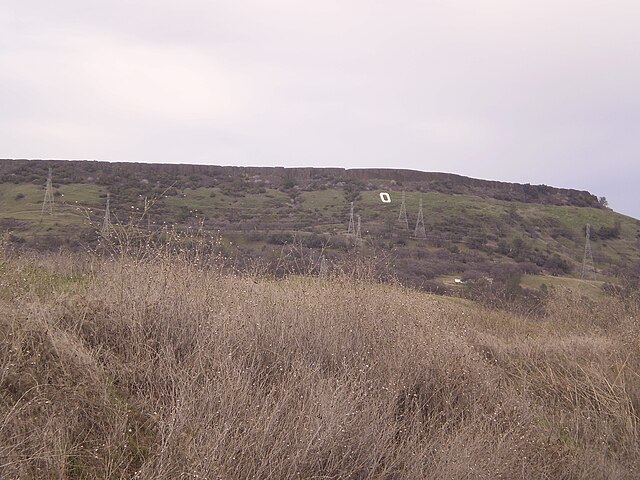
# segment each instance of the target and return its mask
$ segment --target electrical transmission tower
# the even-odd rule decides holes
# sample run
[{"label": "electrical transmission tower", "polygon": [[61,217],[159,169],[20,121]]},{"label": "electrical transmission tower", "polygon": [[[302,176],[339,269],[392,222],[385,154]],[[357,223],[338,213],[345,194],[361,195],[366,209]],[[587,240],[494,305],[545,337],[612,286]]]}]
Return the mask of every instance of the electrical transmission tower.
[{"label": "electrical transmission tower", "polygon": [[405,193],[403,190],[402,195],[402,201],[400,209],[400,213],[398,219],[399,222],[404,226],[405,230],[409,231],[409,225],[407,216],[406,205]]},{"label": "electrical transmission tower", "polygon": [[54,200],[52,184],[52,170],[53,169],[49,168],[46,185],[45,195],[44,198],[41,215],[41,220],[45,213],[52,215],[53,213],[53,208]]},{"label": "electrical transmission tower", "polygon": [[362,243],[361,228],[361,216],[357,214],[357,221],[355,233],[355,245],[357,246]]},{"label": "electrical transmission tower", "polygon": [[347,234],[351,235],[355,234],[354,213],[354,202],[351,202],[350,207],[350,214]]},{"label": "electrical transmission tower", "polygon": [[325,256],[323,254],[320,259],[319,272],[319,276],[323,277],[327,276],[328,272],[328,264]]},{"label": "electrical transmission tower", "polygon": [[586,237],[584,254],[583,259],[583,263],[581,277],[583,280],[589,271],[590,275],[595,281],[596,277],[596,270],[592,254],[591,244],[590,240],[591,228],[590,224],[586,224]]},{"label": "electrical transmission tower", "polygon": [[104,236],[108,236],[110,233],[112,226],[110,216],[110,195],[111,194],[107,193],[106,207],[105,212],[101,233]]},{"label": "electrical transmission tower", "polygon": [[418,216],[414,233],[414,237],[417,238],[426,239],[426,232],[423,215],[423,206],[422,199],[420,199]]}]

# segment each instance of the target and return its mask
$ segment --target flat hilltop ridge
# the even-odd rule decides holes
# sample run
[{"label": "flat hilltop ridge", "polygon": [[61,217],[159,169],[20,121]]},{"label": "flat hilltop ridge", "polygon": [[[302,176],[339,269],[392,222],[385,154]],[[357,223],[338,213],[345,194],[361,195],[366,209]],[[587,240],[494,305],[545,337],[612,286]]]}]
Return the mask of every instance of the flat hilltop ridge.
[{"label": "flat hilltop ridge", "polygon": [[254,184],[268,185],[278,189],[294,182],[300,189],[323,189],[354,184],[365,190],[400,186],[407,191],[432,191],[444,193],[477,195],[502,200],[545,204],[600,208],[598,197],[586,191],[539,185],[523,184],[476,179],[455,174],[404,169],[321,168],[309,167],[298,168],[280,167],[249,167],[209,165],[108,162],[84,160],[46,160],[0,159],[0,182],[12,182],[28,180],[40,182],[48,167],[56,168],[56,182],[61,184],[76,183],[92,183],[100,185],[109,185],[122,179],[145,181],[151,184],[164,183],[172,176],[178,187],[187,185],[193,188],[216,186],[223,177],[246,179]]}]

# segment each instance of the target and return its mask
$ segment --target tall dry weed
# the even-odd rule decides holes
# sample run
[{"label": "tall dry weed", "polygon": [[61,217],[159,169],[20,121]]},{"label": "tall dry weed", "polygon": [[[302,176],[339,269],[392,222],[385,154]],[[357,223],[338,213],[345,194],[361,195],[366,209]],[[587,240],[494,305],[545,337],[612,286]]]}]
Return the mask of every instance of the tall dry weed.
[{"label": "tall dry weed", "polygon": [[431,296],[369,278],[338,273],[325,277],[291,275],[278,279],[236,272],[168,250],[161,255],[59,260],[13,259],[2,274],[0,353],[0,478],[226,478],[350,478],[354,479],[479,478],[635,478],[640,465],[638,435],[639,356],[637,346],[637,307],[617,300],[603,303],[607,315],[574,299],[557,298],[557,313],[539,320],[488,310],[466,301]]}]

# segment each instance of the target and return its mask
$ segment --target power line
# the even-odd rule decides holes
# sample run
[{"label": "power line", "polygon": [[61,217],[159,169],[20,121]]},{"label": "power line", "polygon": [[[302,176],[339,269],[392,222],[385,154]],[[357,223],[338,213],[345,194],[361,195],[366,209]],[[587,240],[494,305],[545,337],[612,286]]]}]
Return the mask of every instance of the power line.
[{"label": "power line", "polygon": [[591,228],[590,224],[586,224],[586,235],[585,246],[581,276],[583,280],[588,271],[590,271],[592,276],[595,281],[596,277],[596,270],[592,254],[591,244],[590,240]]}]

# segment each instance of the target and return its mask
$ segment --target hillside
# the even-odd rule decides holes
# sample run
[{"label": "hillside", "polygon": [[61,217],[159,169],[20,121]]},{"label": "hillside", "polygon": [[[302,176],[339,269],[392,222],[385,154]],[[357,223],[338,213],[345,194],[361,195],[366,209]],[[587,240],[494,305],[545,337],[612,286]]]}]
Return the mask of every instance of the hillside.
[{"label": "hillside", "polygon": [[[218,166],[114,163],[85,161],[50,161],[0,160],[0,225],[11,232],[9,240],[15,247],[49,249],[65,246],[81,250],[95,244],[104,212],[106,193],[110,193],[113,224],[137,224],[156,233],[166,227],[182,231],[196,228],[221,233],[221,249],[244,265],[254,260],[275,264],[282,259],[283,247],[299,246],[297,252],[318,264],[320,250],[331,265],[349,257],[354,248],[352,238],[346,235],[350,212],[350,202],[354,202],[354,218],[360,215],[363,244],[357,250],[383,256],[392,274],[409,284],[434,289],[447,285],[453,277],[498,279],[517,273],[539,278],[538,285],[551,276],[580,277],[586,223],[592,224],[592,250],[598,272],[597,282],[610,281],[621,275],[633,275],[640,260],[640,222],[602,207],[596,196],[583,191],[478,180],[455,175],[404,170],[222,167]],[[47,170],[52,167],[55,202],[54,215],[40,216]],[[421,200],[427,239],[412,238]],[[406,196],[409,231],[398,220],[403,191]],[[389,192],[392,203],[382,203],[379,192]]]}]

